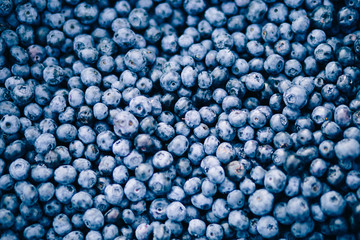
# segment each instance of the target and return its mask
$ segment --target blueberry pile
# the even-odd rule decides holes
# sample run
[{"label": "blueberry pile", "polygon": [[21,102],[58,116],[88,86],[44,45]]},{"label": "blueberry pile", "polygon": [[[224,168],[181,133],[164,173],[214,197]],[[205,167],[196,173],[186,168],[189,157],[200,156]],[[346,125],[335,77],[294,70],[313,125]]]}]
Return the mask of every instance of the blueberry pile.
[{"label": "blueberry pile", "polygon": [[0,0],[0,240],[222,240],[298,239],[315,240],[356,240],[360,238],[360,0],[100,0]]}]

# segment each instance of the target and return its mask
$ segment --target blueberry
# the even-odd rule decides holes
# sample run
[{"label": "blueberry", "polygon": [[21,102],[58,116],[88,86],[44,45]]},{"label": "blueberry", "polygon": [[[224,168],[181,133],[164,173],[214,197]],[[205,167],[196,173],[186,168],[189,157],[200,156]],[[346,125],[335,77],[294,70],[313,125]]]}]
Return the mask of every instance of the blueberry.
[{"label": "blueberry", "polygon": [[359,17],[358,11],[357,11],[354,9],[346,7],[344,7],[340,9],[338,13],[338,17],[339,25],[342,27],[352,27]]},{"label": "blueberry", "polygon": [[3,209],[6,209],[12,212],[14,212],[18,210],[20,205],[18,200],[15,194],[6,194],[1,198],[1,202],[0,204]]},{"label": "blueberry", "polygon": [[167,213],[167,208],[169,204],[166,199],[162,198],[160,198],[155,200],[151,203],[149,211],[152,217],[156,220],[164,220],[167,218],[166,211]]},{"label": "blueberry", "polygon": [[264,63],[264,68],[266,72],[273,75],[277,75],[278,74],[283,70],[284,66],[284,60],[280,55],[276,54],[271,54],[273,55],[268,56]]},{"label": "blueberry", "polygon": [[226,96],[222,102],[222,109],[226,112],[224,113],[228,113],[232,110],[241,108],[242,104],[240,99],[238,97],[232,96]]},{"label": "blueberry", "polygon": [[253,91],[256,92],[262,90],[264,86],[264,77],[260,74],[262,73],[250,73],[245,76],[245,83],[246,87],[249,91]]},{"label": "blueberry", "polygon": [[209,224],[206,229],[206,237],[211,240],[215,240],[222,239],[224,235],[224,231],[221,225],[217,224]]},{"label": "blueberry", "polygon": [[39,200],[45,202],[49,201],[54,195],[55,193],[55,188],[53,184],[49,182],[45,182],[47,183],[43,183],[38,186]]},{"label": "blueberry", "polygon": [[327,121],[323,123],[321,127],[321,130],[326,137],[330,139],[336,139],[339,135],[341,132],[340,126],[335,123],[336,122],[331,121]]},{"label": "blueberry", "polygon": [[174,201],[180,201],[184,199],[185,197],[185,193],[183,189],[181,187],[177,186],[173,186],[170,193],[167,196],[168,199]]},{"label": "blueberry", "polygon": [[69,233],[72,229],[72,227],[69,218],[64,214],[58,214],[54,219],[52,224],[54,229],[54,230],[58,235],[63,236]]},{"label": "blueberry", "polygon": [[216,124],[216,130],[218,133],[219,137],[226,141],[230,141],[234,139],[236,134],[235,130],[234,129],[227,120],[222,120]]},{"label": "blueberry", "polygon": [[146,190],[146,186],[141,182],[133,178],[128,181],[127,182],[124,188],[124,193],[127,198],[131,201],[139,201],[145,196]]},{"label": "blueberry", "polygon": [[322,159],[319,158],[312,161],[310,167],[310,171],[314,176],[319,177],[323,175],[327,169],[327,163]]},{"label": "blueberry", "polygon": [[313,198],[319,196],[321,193],[322,188],[321,184],[319,180],[312,176],[308,177],[306,177],[303,181],[301,185],[302,195],[308,198]]},{"label": "blueberry", "polygon": [[271,169],[265,174],[264,183],[265,188],[269,191],[274,193],[278,193],[284,190],[286,182],[286,175],[281,171],[277,169]]},{"label": "blueberry", "polygon": [[334,151],[334,142],[333,142],[329,140],[324,140],[326,141],[321,142],[319,146],[319,152],[322,157],[326,159],[330,159],[334,157],[335,156]]},{"label": "blueberry", "polygon": [[220,166],[212,166],[214,167],[210,167],[207,173],[207,177],[208,177],[210,181],[216,184],[218,184],[222,183],[225,179],[225,174],[224,169]]},{"label": "blueberry", "polygon": [[24,181],[20,181],[16,183],[14,187],[15,191],[20,199],[24,204],[30,205],[35,204],[38,200],[38,192],[34,185]]},{"label": "blueberry", "polygon": [[164,224],[159,224],[159,225],[154,227],[153,234],[155,238],[160,239],[165,239],[170,238],[171,232],[170,228]]},{"label": "blueberry", "polygon": [[234,65],[236,58],[235,60],[235,56],[233,52],[227,49],[222,49],[217,53],[216,58],[217,62],[222,66],[226,67],[230,67]]},{"label": "blueberry", "polygon": [[301,182],[299,178],[295,176],[288,178],[288,182],[286,187],[284,191],[287,196],[292,197],[297,195],[299,191],[300,187],[300,182]]},{"label": "blueberry", "polygon": [[15,221],[14,216],[9,210],[3,208],[3,209],[0,210],[1,220],[0,228],[3,229],[8,229],[13,225]]},{"label": "blueberry", "polygon": [[165,52],[173,54],[178,51],[178,47],[177,38],[175,35],[169,35],[164,37],[163,37],[161,41],[161,46],[162,48]]},{"label": "blueberry", "polygon": [[335,153],[339,160],[352,160],[358,157],[360,153],[356,150],[359,149],[356,147],[360,144],[354,139],[343,139],[335,145]]},{"label": "blueberry", "polygon": [[262,34],[261,31],[261,26],[258,24],[251,24],[247,26],[246,31],[246,35],[249,41],[250,40],[257,40],[261,39]]},{"label": "blueberry", "polygon": [[228,117],[229,123],[234,127],[239,128],[237,127],[242,127],[246,124],[249,113],[249,111],[245,109],[241,109],[243,110],[235,110],[231,111]]},{"label": "blueberry", "polygon": [[291,230],[292,234],[296,237],[303,237],[307,235],[311,232],[313,231],[314,226],[314,222],[310,219],[304,222],[296,222],[291,226]]},{"label": "blueberry", "polygon": [[339,105],[335,110],[334,115],[334,119],[337,124],[341,127],[347,127],[350,125],[352,117],[351,114],[351,110],[345,105]]},{"label": "blueberry", "polygon": [[235,152],[231,144],[224,142],[219,145],[216,152],[216,155],[220,162],[227,164],[228,163],[235,158]]},{"label": "blueberry", "polygon": [[204,235],[205,235],[206,227],[206,225],[202,220],[198,219],[194,219],[189,222],[188,231],[189,234],[195,237],[200,237]]},{"label": "blueberry", "polygon": [[175,221],[180,222],[184,220],[186,216],[186,210],[185,206],[182,203],[175,201],[168,205],[166,210],[168,219]]},{"label": "blueberry", "polygon": [[109,224],[104,227],[103,232],[104,239],[112,239],[116,238],[119,234],[119,230],[117,226],[113,224]]},{"label": "blueberry", "polygon": [[0,16],[6,16],[11,13],[11,11],[13,7],[13,2],[11,1],[4,1],[1,5],[1,9],[2,9],[0,14],[2,15]]},{"label": "blueberry", "polygon": [[307,96],[306,92],[304,88],[299,86],[293,86],[288,89],[285,92],[283,96],[285,104],[289,107],[292,108],[296,109],[301,108],[305,106],[307,102]]},{"label": "blueberry", "polygon": [[199,126],[194,129],[194,134],[197,138],[202,139],[206,138],[210,133],[210,131],[209,127],[205,124],[201,123]]},{"label": "blueberry", "polygon": [[245,17],[244,15],[237,15],[230,17],[227,22],[227,28],[232,32],[239,32],[243,30],[246,26]]},{"label": "blueberry", "polygon": [[317,204],[312,204],[311,207],[311,213],[312,215],[314,220],[320,222],[324,222],[326,218],[326,216],[321,209],[320,205],[316,203]]},{"label": "blueberry", "polygon": [[263,127],[266,123],[266,117],[261,111],[257,110],[251,110],[249,114],[248,121],[251,127],[257,129]]},{"label": "blueberry", "polygon": [[54,177],[55,181],[61,184],[68,185],[66,184],[70,184],[74,182],[77,175],[75,168],[70,165],[65,165],[58,167],[54,172]]},{"label": "blueberry", "polygon": [[24,229],[23,235],[25,239],[41,238],[45,235],[45,231],[44,227],[41,224],[37,223],[36,223],[29,226]]},{"label": "blueberry", "polygon": [[181,223],[170,220],[167,220],[165,223],[165,225],[169,228],[171,232],[174,236],[178,236],[182,234],[183,230],[183,227]]},{"label": "blueberry", "polygon": [[281,24],[284,23],[288,14],[288,8],[282,3],[274,3],[269,9],[267,14],[267,18],[268,20],[277,24]]},{"label": "blueberry", "polygon": [[199,194],[193,195],[191,198],[191,202],[193,205],[195,207],[202,210],[206,210],[210,209],[213,202],[213,198],[211,197],[207,197],[201,193]]},{"label": "blueberry", "polygon": [[0,126],[1,129],[4,133],[9,134],[13,134],[17,133],[20,129],[20,122],[19,118],[13,115],[6,115],[1,119]]},{"label": "blueberry", "polygon": [[244,147],[244,153],[249,157],[253,158],[255,157],[257,152],[257,148],[259,147],[259,143],[255,140],[249,140],[245,142]]},{"label": "blueberry", "polygon": [[300,7],[303,3],[305,1],[301,0],[287,0],[283,2],[285,3],[285,5],[291,8],[296,8]]},{"label": "blueberry", "polygon": [[97,230],[101,228],[104,224],[104,218],[103,214],[97,209],[95,208],[91,208],[86,211],[85,212],[83,216],[83,220],[86,227],[92,230]]},{"label": "blueberry", "polygon": [[249,71],[249,66],[248,62],[244,59],[236,59],[236,60],[233,66],[232,67],[232,73],[236,75],[237,76],[242,76],[248,73]]},{"label": "blueberry", "polygon": [[267,238],[271,238],[275,236],[279,233],[279,228],[277,220],[274,217],[270,216],[262,216],[259,220],[257,224],[257,230],[262,237]]},{"label": "blueberry", "polygon": [[253,40],[254,41],[249,41],[246,45],[246,49],[248,53],[255,57],[259,57],[263,54],[265,49],[264,47],[259,41]]},{"label": "blueberry", "polygon": [[347,186],[351,189],[357,189],[359,184],[359,172],[355,170],[351,170],[350,173],[349,171],[346,177],[346,182]]},{"label": "blueberry", "polygon": [[167,18],[171,16],[173,12],[173,10],[170,5],[171,4],[165,3],[161,4],[159,4],[155,9],[155,14],[158,18],[162,19],[162,20]]},{"label": "blueberry", "polygon": [[74,16],[76,16],[82,23],[86,24],[90,24],[94,23],[97,19],[99,12],[98,8],[96,5],[92,5],[87,3],[81,3],[77,5],[74,10]]},{"label": "blueberry", "polygon": [[246,213],[242,210],[234,210],[230,212],[228,219],[229,225],[234,228],[238,231],[242,231],[246,230],[249,226],[249,219],[246,215]]},{"label": "blueberry", "polygon": [[111,174],[112,173],[114,168],[115,168],[115,158],[111,156],[105,156],[100,159],[100,160],[98,168],[101,174],[106,176]]},{"label": "blueberry", "polygon": [[294,197],[289,200],[286,207],[287,213],[290,217],[296,221],[305,221],[309,216],[310,212],[309,207],[307,202],[304,198],[300,197]]},{"label": "blueberry", "polygon": [[313,141],[314,140],[312,132],[308,129],[302,129],[297,133],[297,137],[296,142],[301,145],[306,146],[306,145],[310,145]]},{"label": "blueberry", "polygon": [[290,225],[294,220],[290,218],[290,217],[287,212],[286,207],[287,207],[287,203],[283,202],[279,202],[281,203],[276,204],[274,208],[273,214],[276,220],[280,223],[286,225]]},{"label": "blueberry", "polygon": [[278,40],[279,36],[279,32],[278,28],[275,24],[271,23],[268,23],[264,25],[262,29],[262,38],[263,38],[265,42],[271,43],[275,43]]},{"label": "blueberry", "polygon": [[265,16],[265,15],[268,10],[267,4],[260,0],[255,0],[257,1],[251,1],[247,7],[248,7],[248,11],[246,15],[247,19],[251,22],[254,23],[258,23],[262,21]]},{"label": "blueberry", "polygon": [[[22,5],[18,5],[16,8],[16,12],[15,10],[18,20],[22,23],[31,25],[32,24],[34,24],[39,23],[39,19],[40,20],[38,11],[33,7],[31,3],[26,3]],[[4,5],[5,7],[7,6],[5,5]]]},{"label": "blueberry", "polygon": [[115,67],[115,63],[114,59],[110,56],[102,56],[98,59],[97,63],[97,67],[101,72],[105,73],[109,73],[113,71]]},{"label": "blueberry", "polygon": [[204,1],[200,0],[185,0],[183,4],[184,10],[190,15],[196,15],[204,11],[206,6],[206,3]]},{"label": "blueberry", "polygon": [[151,190],[157,195],[161,195],[167,193],[171,190],[171,179],[167,177],[164,173],[160,172],[162,173],[154,173],[149,180],[149,185],[148,185],[150,189]]},{"label": "blueberry", "polygon": [[272,210],[274,198],[274,196],[269,192],[265,189],[259,189],[254,192],[249,198],[249,207],[251,212],[255,214],[260,216],[264,215],[268,213]]}]

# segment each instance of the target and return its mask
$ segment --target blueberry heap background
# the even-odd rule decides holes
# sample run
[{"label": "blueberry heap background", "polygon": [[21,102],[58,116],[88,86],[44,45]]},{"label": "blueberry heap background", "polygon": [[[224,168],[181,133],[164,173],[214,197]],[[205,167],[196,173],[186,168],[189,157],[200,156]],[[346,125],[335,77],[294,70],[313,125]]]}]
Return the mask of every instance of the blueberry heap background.
[{"label": "blueberry heap background", "polygon": [[325,239],[348,240],[360,239],[360,43],[359,19],[360,0],[138,0],[121,1],[107,0],[0,0],[0,240],[34,239],[58,240],[145,240],[296,239],[319,240]]}]

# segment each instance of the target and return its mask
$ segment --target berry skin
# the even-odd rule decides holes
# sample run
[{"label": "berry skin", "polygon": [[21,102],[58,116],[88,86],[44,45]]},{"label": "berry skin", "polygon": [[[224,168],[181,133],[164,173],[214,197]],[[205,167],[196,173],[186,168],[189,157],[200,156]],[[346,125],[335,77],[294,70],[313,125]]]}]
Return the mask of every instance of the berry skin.
[{"label": "berry skin", "polygon": [[43,72],[43,75],[45,82],[49,83],[51,85],[57,85],[61,83],[64,79],[64,72],[62,68],[59,66],[53,65],[45,68]]},{"label": "berry skin", "polygon": [[52,134],[46,133],[42,134],[36,139],[36,140],[34,144],[35,150],[37,152],[41,154],[44,154],[53,149],[56,147],[56,142],[55,138]]},{"label": "berry skin", "polygon": [[304,179],[301,185],[302,195],[309,198],[313,198],[319,196],[321,193],[322,188],[321,184],[319,180],[312,176],[311,176]]},{"label": "berry skin", "polygon": [[122,137],[129,138],[133,137],[136,132],[137,132],[139,123],[135,116],[130,113],[126,111],[122,111],[115,116],[114,123],[114,130],[115,134]]},{"label": "berry skin", "polygon": [[44,236],[45,235],[45,231],[44,227],[40,224],[36,224],[36,223],[25,228],[23,234],[26,240],[27,239],[40,238]]},{"label": "berry skin", "polygon": [[305,89],[301,87],[297,86],[293,86],[288,89],[285,92],[283,96],[285,104],[290,108],[297,109],[302,108],[306,105],[307,101],[307,95]]},{"label": "berry skin", "polygon": [[77,173],[74,167],[70,165],[63,165],[59,167],[54,171],[54,177],[55,181],[61,184],[63,184],[65,185],[73,183],[75,181],[77,174]]},{"label": "berry skin", "polygon": [[248,228],[249,226],[249,220],[244,211],[240,210],[233,210],[235,211],[231,211],[228,218],[229,224],[232,227],[238,230],[244,230]]},{"label": "berry skin", "polygon": [[14,223],[15,221],[14,216],[11,211],[10,211],[6,209],[1,209],[0,214],[2,216],[1,225],[0,224],[1,229],[7,229],[11,227]]},{"label": "berry skin", "polygon": [[207,226],[206,231],[206,237],[211,240],[215,240],[222,239],[224,235],[224,231],[221,225],[217,224],[211,224]]},{"label": "berry skin", "polygon": [[139,201],[145,196],[146,192],[146,186],[141,182],[133,178],[134,179],[130,179],[126,184],[124,188],[124,193],[127,198],[131,201]]},{"label": "berry skin", "polygon": [[195,237],[200,237],[204,235],[206,230],[206,226],[204,222],[202,220],[198,219],[194,219],[190,221],[189,224],[188,230],[189,234]]},{"label": "berry skin", "polygon": [[184,220],[186,215],[186,209],[185,207],[182,203],[178,202],[175,201],[175,202],[170,203],[167,208],[167,217],[172,220],[179,222],[180,222]]},{"label": "berry skin", "polygon": [[266,214],[270,212],[272,209],[274,198],[274,196],[266,190],[264,189],[259,189],[261,190],[256,190],[249,198],[249,205],[250,211],[257,215],[261,216]]},{"label": "berry skin", "polygon": [[287,210],[287,214],[293,219],[297,221],[303,221],[307,219],[309,217],[310,213],[309,207],[307,202],[304,198],[300,197],[294,197],[288,201],[286,209]]},{"label": "berry skin", "polygon": [[72,230],[72,227],[69,218],[64,214],[58,214],[54,219],[52,224],[55,232],[61,236],[65,235],[68,233]]},{"label": "berry skin", "polygon": [[92,230],[97,230],[101,228],[104,224],[104,217],[102,213],[98,209],[94,208],[90,208],[84,213],[83,218],[84,223],[86,227]]},{"label": "berry skin", "polygon": [[260,218],[257,224],[257,230],[262,237],[267,238],[271,238],[277,235],[279,231],[279,228],[278,223],[274,217],[270,216],[264,216]]},{"label": "berry skin", "polygon": [[338,216],[342,214],[345,208],[346,203],[345,202],[343,198],[338,192],[334,191],[330,191],[321,196],[320,201],[320,205],[322,210],[326,215],[333,216]]},{"label": "berry skin", "polygon": [[271,192],[276,193],[283,191],[285,187],[286,181],[286,176],[282,171],[275,169],[271,169],[273,170],[269,170],[265,175],[264,181],[264,185],[267,190]]},{"label": "berry skin", "polygon": [[265,15],[268,10],[268,8],[266,4],[262,1],[258,0],[256,1],[252,1],[248,6],[248,12],[246,16],[249,21],[253,23],[258,23],[262,21]]},{"label": "berry skin", "polygon": [[141,51],[136,49],[133,49],[126,53],[124,60],[125,64],[131,71],[138,72],[142,70],[145,66],[146,64],[146,60]]},{"label": "berry skin", "polygon": [[280,73],[283,70],[284,66],[284,60],[280,55],[276,54],[271,54],[273,55],[268,56],[264,63],[264,68],[266,72],[272,75],[276,75]]}]

